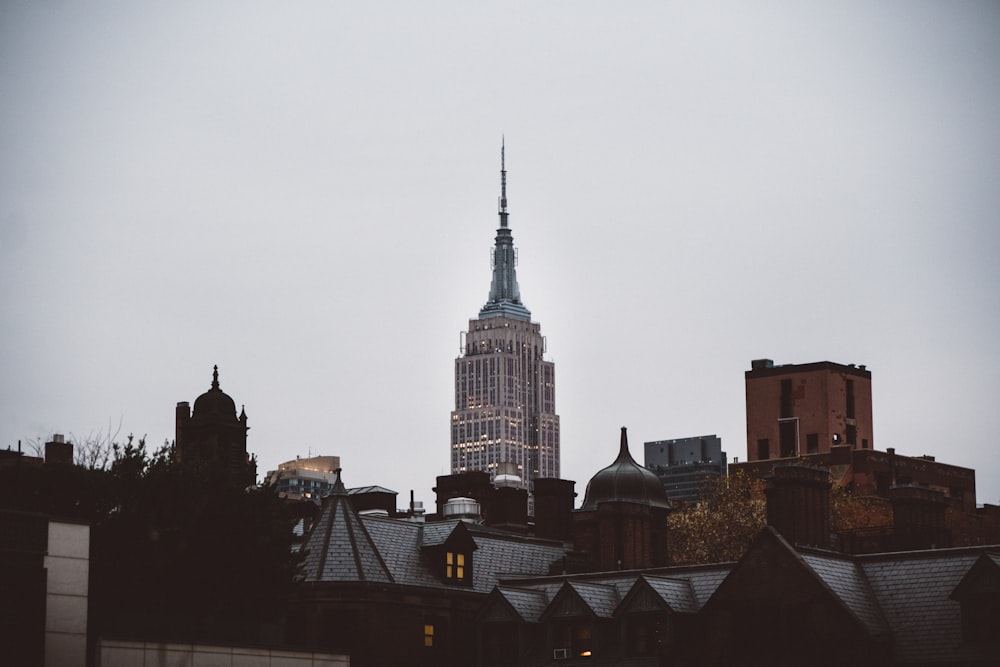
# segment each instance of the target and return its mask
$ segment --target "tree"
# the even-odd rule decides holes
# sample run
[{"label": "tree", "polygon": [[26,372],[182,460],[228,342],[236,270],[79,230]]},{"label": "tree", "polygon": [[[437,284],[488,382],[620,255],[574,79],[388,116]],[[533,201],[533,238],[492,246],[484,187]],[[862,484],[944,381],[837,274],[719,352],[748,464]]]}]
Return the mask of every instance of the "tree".
[{"label": "tree", "polygon": [[706,486],[701,499],[693,505],[678,509],[669,515],[669,546],[672,562],[676,564],[731,562],[739,559],[746,550],[752,540],[766,524],[766,506],[763,492],[764,484],[762,480],[746,475],[742,470],[730,476],[706,479]]},{"label": "tree", "polygon": [[297,575],[299,559],[291,551],[293,517],[271,487],[248,487],[225,470],[176,464],[169,443],[149,453],[144,440],[130,437],[124,444],[112,443],[109,466],[89,468],[76,465],[16,466],[0,469],[0,507],[88,521],[91,525],[91,628],[96,634],[199,640],[258,642],[282,640],[279,631],[288,593]]},{"label": "tree", "polygon": [[893,520],[892,509],[888,500],[877,496],[863,495],[853,490],[833,483],[830,493],[831,527],[832,532],[840,532],[873,529],[884,529],[892,526]]}]

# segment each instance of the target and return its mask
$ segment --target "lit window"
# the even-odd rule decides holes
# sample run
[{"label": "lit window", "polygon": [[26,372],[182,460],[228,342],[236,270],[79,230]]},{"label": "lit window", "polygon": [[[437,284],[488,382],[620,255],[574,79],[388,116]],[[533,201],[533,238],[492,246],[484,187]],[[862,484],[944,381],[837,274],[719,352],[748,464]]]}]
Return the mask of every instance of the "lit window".
[{"label": "lit window", "polygon": [[446,552],[446,578],[461,581],[465,579],[465,553],[449,552]]},{"label": "lit window", "polygon": [[434,643],[434,624],[424,624],[424,647],[433,647]]}]

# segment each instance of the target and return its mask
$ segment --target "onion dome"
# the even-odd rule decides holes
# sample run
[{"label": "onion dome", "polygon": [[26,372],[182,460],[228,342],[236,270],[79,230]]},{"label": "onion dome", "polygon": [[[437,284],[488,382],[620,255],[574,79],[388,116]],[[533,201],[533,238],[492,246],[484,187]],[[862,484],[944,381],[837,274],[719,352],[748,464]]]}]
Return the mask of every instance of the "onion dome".
[{"label": "onion dome", "polygon": [[619,455],[614,462],[594,475],[588,484],[582,510],[595,510],[600,503],[609,502],[626,502],[642,504],[654,507],[669,508],[665,490],[661,481],[653,472],[639,465],[629,453],[626,428],[622,427]]},{"label": "onion dome", "polygon": [[192,415],[194,419],[205,420],[210,419],[214,421],[220,418],[231,420],[236,420],[235,401],[220,389],[218,378],[218,367],[214,366],[213,379],[210,389],[195,400]]}]

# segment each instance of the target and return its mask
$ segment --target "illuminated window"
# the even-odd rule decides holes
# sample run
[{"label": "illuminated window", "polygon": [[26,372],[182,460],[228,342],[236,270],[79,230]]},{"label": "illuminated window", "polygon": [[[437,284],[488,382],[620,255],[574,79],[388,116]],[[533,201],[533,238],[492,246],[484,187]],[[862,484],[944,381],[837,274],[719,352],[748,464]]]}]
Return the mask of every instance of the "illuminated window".
[{"label": "illuminated window", "polygon": [[434,624],[424,624],[424,647],[434,647]]},{"label": "illuminated window", "polygon": [[447,551],[446,554],[446,578],[464,582],[465,576],[465,553]]}]

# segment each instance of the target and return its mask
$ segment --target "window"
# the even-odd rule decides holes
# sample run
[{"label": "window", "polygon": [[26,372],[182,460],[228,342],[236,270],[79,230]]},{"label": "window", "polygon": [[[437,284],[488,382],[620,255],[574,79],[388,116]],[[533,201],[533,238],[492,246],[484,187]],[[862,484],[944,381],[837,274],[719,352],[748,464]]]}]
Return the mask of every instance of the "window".
[{"label": "window", "polygon": [[853,424],[846,424],[846,441],[848,445],[855,445],[857,437],[857,427]]},{"label": "window", "polygon": [[769,451],[769,441],[766,437],[757,441],[758,454],[757,458],[760,460],[765,460],[770,458]]},{"label": "window", "polygon": [[564,651],[562,657],[585,658],[593,657],[593,649],[591,625],[586,619],[569,619],[557,621],[553,627],[553,657],[557,659],[557,652]]},{"label": "window", "polygon": [[782,458],[788,458],[795,457],[798,453],[798,419],[791,418],[779,420],[779,443],[780,451],[779,456]]},{"label": "window", "polygon": [[783,379],[781,382],[780,417],[781,418],[789,418],[794,416],[794,404],[792,390],[792,379]]},{"label": "window", "polygon": [[433,648],[434,644],[434,631],[435,629],[433,624],[428,623],[424,625],[424,646],[429,648]]},{"label": "window", "polygon": [[446,564],[445,573],[446,579],[458,581],[464,581],[466,572],[465,569],[465,553],[448,551],[446,554]]}]

